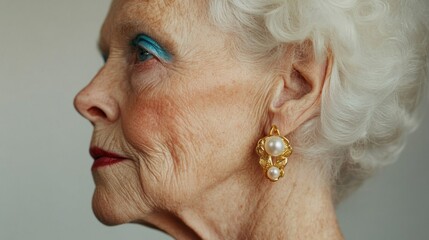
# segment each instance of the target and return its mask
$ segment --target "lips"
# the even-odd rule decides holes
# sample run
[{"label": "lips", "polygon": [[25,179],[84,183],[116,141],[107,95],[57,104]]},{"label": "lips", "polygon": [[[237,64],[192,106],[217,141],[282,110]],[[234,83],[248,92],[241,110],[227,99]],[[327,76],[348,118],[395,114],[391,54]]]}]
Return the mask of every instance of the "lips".
[{"label": "lips", "polygon": [[90,154],[94,160],[91,170],[93,170],[97,169],[101,167],[112,165],[120,162],[126,159],[126,158],[117,154],[109,152],[97,147],[91,147],[90,150]]}]

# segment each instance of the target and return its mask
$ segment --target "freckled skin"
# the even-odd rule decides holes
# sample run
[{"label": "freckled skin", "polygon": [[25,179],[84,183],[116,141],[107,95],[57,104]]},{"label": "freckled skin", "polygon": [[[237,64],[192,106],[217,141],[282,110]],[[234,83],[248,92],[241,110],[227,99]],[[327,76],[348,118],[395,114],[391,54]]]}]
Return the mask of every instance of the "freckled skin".
[{"label": "freckled skin", "polygon": [[[207,1],[193,0],[172,1],[138,0],[114,0],[101,31],[100,48],[108,58],[107,62],[86,87],[75,97],[75,105],[79,112],[93,124],[94,128],[91,145],[128,158],[116,164],[96,169],[93,174],[96,187],[93,198],[93,210],[99,220],[109,226],[130,222],[143,224],[158,228],[179,239],[342,239],[336,220],[330,188],[331,182],[319,173],[318,161],[304,161],[296,152],[293,159],[289,159],[285,180],[275,184],[267,180],[261,170],[255,150],[255,144],[271,124],[283,123],[283,129],[291,125],[288,134],[318,111],[320,95],[324,79],[317,78],[320,69],[326,69],[325,65],[315,64],[313,59],[302,59],[294,68],[292,54],[285,54],[273,69],[282,68],[286,73],[267,76],[268,70],[236,59],[237,53],[229,46],[234,37],[219,31],[208,19]],[[137,50],[129,44],[138,34],[146,34],[156,41],[171,54],[172,60],[167,62],[154,58],[141,62],[136,57]],[[304,80],[312,89],[299,88]],[[301,72],[296,78],[289,70],[293,69]],[[281,119],[275,123],[276,116]]]},{"label": "freckled skin", "polygon": [[[262,75],[251,67],[240,63],[224,50],[224,44],[231,39],[224,36],[205,19],[191,12],[186,15],[178,14],[186,5],[195,4],[198,13],[205,11],[200,1],[166,1],[162,4],[158,1],[132,1],[118,0],[113,3],[102,29],[103,44],[109,53],[109,60],[93,80],[77,97],[84,95],[102,95],[98,100],[94,98],[87,101],[105,101],[108,106],[116,111],[118,117],[111,121],[95,121],[95,131],[92,144],[126,155],[130,160],[111,167],[97,170],[94,174],[96,188],[93,200],[94,212],[101,221],[110,225],[134,221],[150,222],[153,215],[158,211],[172,211],[190,206],[210,188],[234,174],[235,171],[247,168],[250,160],[257,162],[254,152],[254,145],[260,133],[263,116],[255,117],[255,106],[261,97],[256,89],[263,83],[257,79]],[[131,21],[135,18],[142,19],[153,27],[167,31],[172,38],[165,41],[174,42],[176,52],[171,64],[161,64],[155,60],[139,71],[130,70],[129,62],[125,60],[128,44],[116,30],[117,23],[123,21]],[[183,31],[187,26],[193,26],[191,31]]]}]

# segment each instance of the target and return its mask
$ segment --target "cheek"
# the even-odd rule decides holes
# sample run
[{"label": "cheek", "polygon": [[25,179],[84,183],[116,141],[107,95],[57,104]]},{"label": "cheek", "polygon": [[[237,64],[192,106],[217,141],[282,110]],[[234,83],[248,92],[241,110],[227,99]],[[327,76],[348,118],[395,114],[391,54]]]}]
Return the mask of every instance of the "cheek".
[{"label": "cheek", "polygon": [[[225,79],[202,78],[186,84],[185,80],[178,79],[169,82],[174,82],[179,86],[171,86],[170,90],[159,90],[156,95],[151,91],[142,91],[135,95],[131,94],[123,106],[121,114],[123,132],[126,140],[137,153],[141,162],[140,175],[145,194],[158,201],[178,201],[196,194],[204,189],[229,176],[238,168],[243,168],[243,161],[248,161],[253,150],[259,127],[252,111],[255,104],[255,98],[249,85],[229,82],[225,84]],[[168,198],[174,195],[174,200]]]},{"label": "cheek", "polygon": [[158,93],[155,98],[152,93],[144,93],[125,104],[126,108],[122,113],[122,126],[126,140],[136,149],[150,155],[149,150],[153,153],[159,153],[167,148],[176,164],[183,162],[186,155],[210,154],[227,144],[230,140],[238,137],[242,131],[248,132],[251,126],[256,126],[251,112],[253,103],[251,93],[239,86],[226,86],[222,85],[207,89],[194,89],[186,94],[171,93],[162,95]]},{"label": "cheek", "polygon": [[192,186],[195,182],[196,176],[191,174],[196,171],[186,171],[186,169],[192,169],[195,155],[196,146],[189,142],[194,142],[195,136],[192,131],[195,122],[188,122],[183,110],[185,108],[178,99],[163,96],[159,96],[155,99],[140,97],[128,105],[122,116],[122,123],[123,133],[126,141],[135,152],[138,170],[137,174],[141,183],[145,197],[157,207],[162,208],[176,206],[175,202],[181,202],[197,189]]},{"label": "cheek", "polygon": [[183,131],[183,117],[179,106],[171,99],[167,97],[162,97],[160,96],[155,99],[150,99],[143,97],[137,98],[133,103],[127,104],[127,108],[123,113],[122,122],[122,126],[126,140],[132,145],[132,147],[144,153],[147,151],[158,152],[164,147],[166,143],[171,142],[174,144],[180,143],[178,137],[187,135],[185,131]]},{"label": "cheek", "polygon": [[[134,148],[143,152],[149,151],[152,152],[160,152],[160,145],[164,145],[170,134],[177,137],[178,126],[177,122],[180,117],[180,108],[174,100],[166,93],[166,89],[171,89],[165,69],[160,63],[153,59],[148,61],[144,64],[139,64],[132,72],[130,79],[130,91],[124,104],[121,112],[122,118],[122,126],[126,139]],[[145,66],[149,69],[140,69]]]},{"label": "cheek", "polygon": [[[223,165],[227,168],[221,170],[227,172],[232,171],[238,167],[237,164],[242,164],[241,160],[247,157],[253,150],[252,142],[253,134],[258,128],[258,122],[253,113],[255,103],[254,101],[255,97],[246,87],[238,84],[218,86],[206,92],[201,94],[195,102],[196,109],[201,109],[204,113],[202,117],[204,124],[205,139],[200,142],[208,142],[211,146],[206,149],[208,154],[214,158],[217,164]],[[219,166],[212,166],[216,168]]]}]

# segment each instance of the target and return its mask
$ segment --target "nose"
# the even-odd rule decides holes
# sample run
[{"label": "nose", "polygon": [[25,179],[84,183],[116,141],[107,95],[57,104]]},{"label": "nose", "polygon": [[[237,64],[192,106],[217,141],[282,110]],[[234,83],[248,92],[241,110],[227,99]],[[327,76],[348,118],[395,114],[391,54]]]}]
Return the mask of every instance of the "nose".
[{"label": "nose", "polygon": [[99,79],[103,78],[101,70],[88,85],[79,92],[76,96],[74,100],[74,105],[76,109],[82,116],[88,120],[94,125],[101,123],[112,123],[116,121],[119,115],[119,110],[118,101],[115,100],[113,93],[113,88],[104,82]]}]

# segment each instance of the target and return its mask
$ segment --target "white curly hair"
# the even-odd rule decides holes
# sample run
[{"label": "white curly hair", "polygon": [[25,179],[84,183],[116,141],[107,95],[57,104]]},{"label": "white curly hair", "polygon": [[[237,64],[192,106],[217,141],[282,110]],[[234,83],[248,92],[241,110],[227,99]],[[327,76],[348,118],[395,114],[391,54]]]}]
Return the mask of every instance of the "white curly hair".
[{"label": "white curly hair", "polygon": [[331,79],[323,90],[320,117],[313,119],[305,124],[292,135],[300,136],[298,142],[294,142],[296,151],[308,156],[320,155],[329,156],[324,167],[332,177],[334,199],[338,201],[357,186],[376,169],[395,160],[403,148],[407,134],[416,128],[422,116],[422,104],[427,92],[429,40],[429,1],[423,0],[224,0],[211,0],[210,10],[213,20],[221,29],[237,36],[238,41],[234,45],[245,59],[260,62],[278,57],[282,45],[302,43],[310,40],[317,60],[325,60],[329,51],[334,57]]}]

